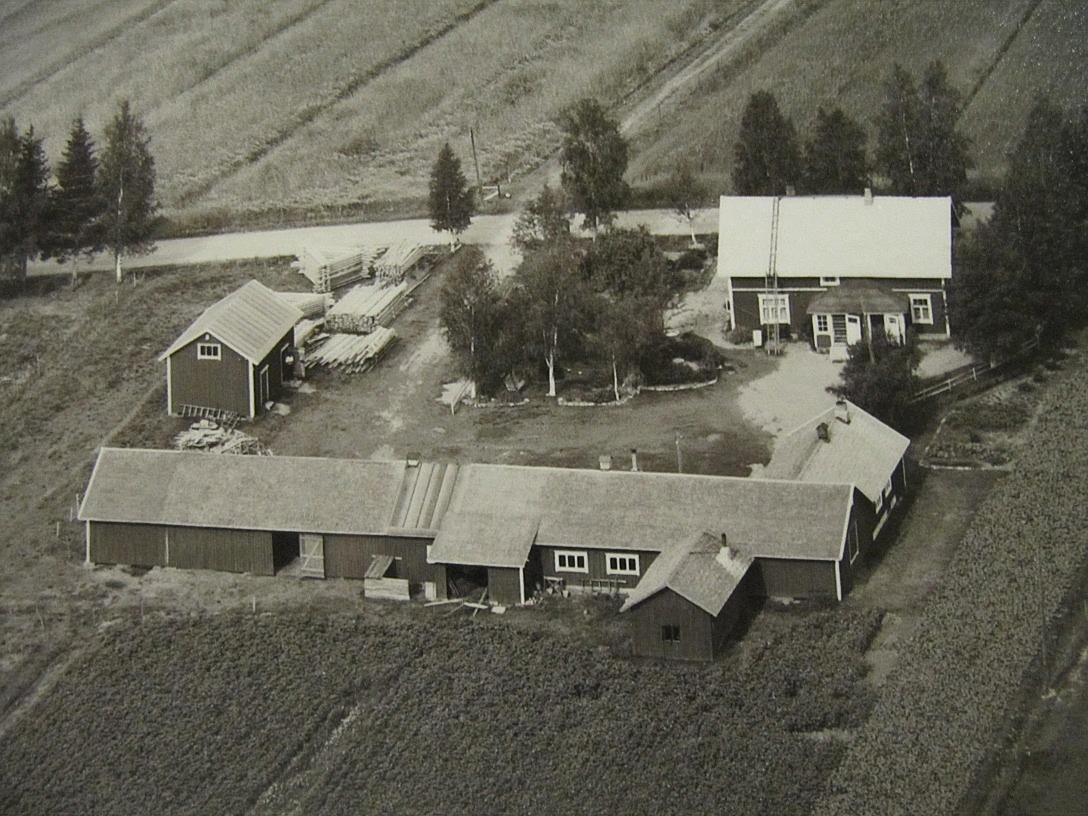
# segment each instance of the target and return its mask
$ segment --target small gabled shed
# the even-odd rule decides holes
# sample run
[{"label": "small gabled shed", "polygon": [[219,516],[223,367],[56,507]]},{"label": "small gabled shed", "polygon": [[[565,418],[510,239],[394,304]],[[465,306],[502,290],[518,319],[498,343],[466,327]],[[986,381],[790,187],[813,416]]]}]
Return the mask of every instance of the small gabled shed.
[{"label": "small gabled shed", "polygon": [[751,555],[728,546],[712,533],[704,533],[687,546],[675,548],[663,554],[652,564],[639,584],[628,596],[621,610],[631,614],[633,650],[637,656],[676,659],[710,660],[719,654],[740,619],[747,596],[746,580],[755,560]]},{"label": "small gabled shed", "polygon": [[304,317],[301,311],[258,282],[251,281],[210,307],[188,327],[159,358],[166,363],[167,393],[167,412],[174,415],[188,412],[186,406],[197,411],[220,412],[250,418],[256,416],[267,402],[275,398],[290,375],[293,358],[293,332],[295,324]]}]

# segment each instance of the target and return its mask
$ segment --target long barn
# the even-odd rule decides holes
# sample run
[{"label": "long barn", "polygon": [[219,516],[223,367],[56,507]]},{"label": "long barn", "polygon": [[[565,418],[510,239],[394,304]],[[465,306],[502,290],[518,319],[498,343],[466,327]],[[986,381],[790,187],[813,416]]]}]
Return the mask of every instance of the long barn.
[{"label": "long barn", "polygon": [[804,456],[781,454],[793,477],[776,479],[475,464],[385,462],[297,457],[252,457],[158,450],[102,449],[79,514],[86,527],[87,562],[224,570],[270,576],[297,559],[303,576],[362,579],[366,595],[439,598],[476,586],[498,604],[518,604],[545,589],[623,594],[639,654],[691,659],[712,657],[726,641],[747,596],[842,599],[852,586],[855,569],[881,523],[867,495],[901,469],[900,438],[866,414],[856,413],[852,426],[811,432],[818,445],[794,443]]}]

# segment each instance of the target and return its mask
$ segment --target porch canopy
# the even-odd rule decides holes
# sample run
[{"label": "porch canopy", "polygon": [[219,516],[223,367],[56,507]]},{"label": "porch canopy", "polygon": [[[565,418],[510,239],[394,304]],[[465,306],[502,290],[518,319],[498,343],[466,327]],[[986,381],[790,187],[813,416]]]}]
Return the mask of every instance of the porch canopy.
[{"label": "porch canopy", "polygon": [[853,286],[845,284],[831,288],[814,297],[809,304],[806,311],[808,315],[824,314],[828,315],[841,314],[864,315],[884,315],[889,314],[904,315],[909,313],[909,301],[905,294],[893,292],[870,286]]}]

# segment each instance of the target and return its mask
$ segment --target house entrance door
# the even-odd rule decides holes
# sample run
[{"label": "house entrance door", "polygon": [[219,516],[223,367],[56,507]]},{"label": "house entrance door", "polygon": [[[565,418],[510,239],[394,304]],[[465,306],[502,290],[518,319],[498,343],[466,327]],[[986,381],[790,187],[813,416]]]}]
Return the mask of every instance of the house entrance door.
[{"label": "house entrance door", "polygon": [[895,314],[886,314],[884,317],[884,330],[888,338],[897,343],[903,343],[904,339],[903,323],[902,316]]},{"label": "house entrance door", "polygon": [[861,341],[862,337],[861,321],[860,317],[853,315],[846,315],[846,341],[848,345],[852,345]]}]

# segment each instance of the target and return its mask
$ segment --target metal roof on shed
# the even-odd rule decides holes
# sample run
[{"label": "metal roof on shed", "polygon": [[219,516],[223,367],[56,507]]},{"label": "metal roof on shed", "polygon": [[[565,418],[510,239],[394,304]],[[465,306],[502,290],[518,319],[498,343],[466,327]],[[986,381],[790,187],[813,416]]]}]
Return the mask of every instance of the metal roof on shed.
[{"label": "metal roof on shed", "polygon": [[[947,197],[834,196],[788,196],[780,198],[775,265],[778,277],[951,278],[951,199]],[[719,204],[719,274],[735,277],[762,277],[767,273],[771,247],[774,196],[722,196]]]},{"label": "metal roof on shed", "polygon": [[105,448],[101,450],[80,510],[80,520],[273,531],[354,534],[383,533],[387,528],[399,494],[404,471],[404,463],[298,457],[252,456],[159,450]]},{"label": "metal roof on shed", "polygon": [[254,364],[264,359],[280,340],[303,316],[303,312],[257,281],[251,280],[204,311],[159,358],[163,360],[208,333]]}]

